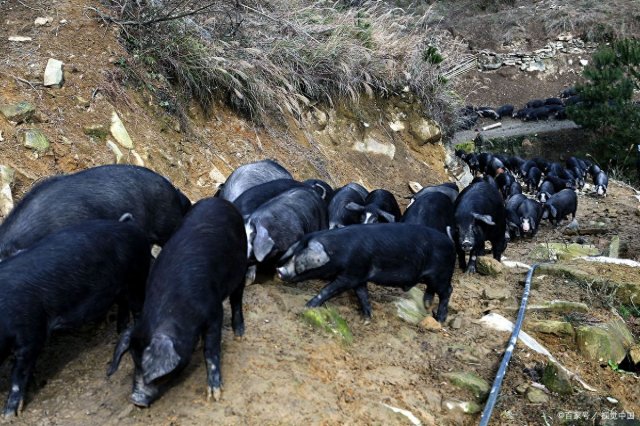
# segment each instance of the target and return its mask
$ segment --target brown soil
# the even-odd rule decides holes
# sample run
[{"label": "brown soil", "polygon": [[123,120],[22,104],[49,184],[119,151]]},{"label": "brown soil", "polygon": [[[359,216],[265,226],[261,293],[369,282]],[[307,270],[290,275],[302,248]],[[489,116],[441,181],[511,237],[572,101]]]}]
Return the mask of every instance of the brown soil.
[{"label": "brown soil", "polygon": [[[38,364],[22,415],[10,423],[30,425],[143,424],[336,424],[406,424],[408,419],[387,409],[382,403],[409,410],[425,424],[476,424],[479,417],[446,411],[443,400],[472,400],[472,395],[447,383],[442,374],[448,371],[470,371],[492,382],[509,335],[487,330],[474,322],[491,310],[513,319],[522,289],[522,273],[507,271],[497,279],[455,273],[449,318],[462,318],[462,328],[427,332],[398,318],[393,302],[403,292],[371,285],[374,320],[365,326],[351,294],[338,297],[329,303],[350,323],[355,343],[347,346],[305,324],[300,317],[305,302],[323,286],[319,281],[288,286],[268,277],[245,291],[246,336],[241,340],[233,340],[227,313],[223,336],[222,368],[225,386],[221,402],[206,401],[205,369],[200,347],[177,383],[149,409],[137,409],[128,402],[132,366],[128,356],[111,380],[104,374],[117,338],[112,320],[69,334],[52,336]],[[39,178],[114,161],[104,141],[94,141],[82,133],[85,124],[108,123],[112,110],[117,109],[146,165],[167,176],[194,201],[214,193],[216,178],[210,175],[213,166],[225,175],[238,165],[264,157],[276,158],[299,178],[321,177],[338,186],[354,179],[372,187],[388,187],[399,197],[407,195],[407,180],[432,183],[446,179],[442,163],[443,148],[438,145],[417,146],[406,133],[386,135],[397,147],[395,160],[360,154],[349,149],[351,133],[363,132],[357,122],[377,123],[375,110],[385,108],[365,99],[356,113],[338,115],[328,125],[345,131],[327,132],[315,121],[300,124],[293,121],[280,130],[256,128],[219,105],[208,119],[195,107],[188,112],[192,131],[176,131],[177,120],[168,116],[147,93],[122,86],[116,60],[127,55],[118,44],[112,28],[102,26],[86,17],[83,1],[63,0],[47,7],[34,0],[0,3],[2,22],[0,29],[0,95],[2,102],[31,101],[43,115],[41,124],[15,126],[0,118],[0,162],[18,170],[13,193],[17,200]],[[637,376],[622,374],[580,357],[571,341],[536,335],[557,358],[599,391],[593,394],[578,387],[571,397],[552,396],[549,405],[533,405],[514,391],[518,384],[532,381],[525,371],[545,361],[519,344],[515,350],[492,424],[541,424],[544,418],[557,419],[561,411],[585,411],[593,415],[608,410],[640,412]],[[616,232],[627,246],[626,256],[640,261],[640,252],[634,240],[640,231],[638,204],[631,190],[612,184],[605,200],[581,196],[578,218],[581,222],[608,216],[614,233],[585,239],[603,249]],[[595,318],[610,318],[613,314],[599,297],[574,283],[548,278],[531,295],[530,304],[558,298],[589,303]],[[66,82],[62,89],[51,90],[18,82],[14,77],[39,82],[47,59],[51,55],[65,61]],[[504,257],[529,262],[528,254],[536,243],[569,239],[545,224],[535,240],[510,243]],[[52,150],[38,159],[17,141],[20,130],[32,126],[42,128],[52,142]],[[511,297],[501,302],[482,299],[482,289],[495,286],[508,289]],[[516,98],[505,91],[504,98],[477,97],[478,104],[502,103]],[[28,35],[35,41],[20,45],[3,42],[11,35]],[[9,364],[0,367],[0,390],[8,391]],[[35,28],[32,20],[47,15],[55,17],[52,26]],[[607,405],[607,395],[620,400],[618,406]],[[550,87],[533,95],[558,93]],[[512,93],[522,93],[514,79]],[[78,97],[91,101],[88,109]]]}]

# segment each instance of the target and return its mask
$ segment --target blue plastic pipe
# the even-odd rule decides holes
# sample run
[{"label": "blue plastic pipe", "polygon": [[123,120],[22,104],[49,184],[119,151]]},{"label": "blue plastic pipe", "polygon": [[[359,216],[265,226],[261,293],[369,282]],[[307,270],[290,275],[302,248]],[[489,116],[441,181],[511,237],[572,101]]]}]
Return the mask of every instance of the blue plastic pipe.
[{"label": "blue plastic pipe", "polygon": [[527,301],[529,296],[531,280],[535,270],[539,264],[534,264],[528,271],[525,281],[525,287],[513,332],[508,343],[507,349],[504,355],[490,391],[488,400],[484,408],[480,422],[480,426],[487,426],[497,399],[505,373],[513,353],[522,324],[524,318]]}]

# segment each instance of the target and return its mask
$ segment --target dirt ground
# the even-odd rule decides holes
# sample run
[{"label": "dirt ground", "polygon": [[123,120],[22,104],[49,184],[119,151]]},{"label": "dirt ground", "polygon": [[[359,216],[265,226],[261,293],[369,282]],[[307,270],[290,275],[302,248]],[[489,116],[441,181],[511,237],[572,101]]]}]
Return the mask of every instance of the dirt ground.
[{"label": "dirt ground", "polygon": [[[105,371],[117,339],[113,318],[70,334],[53,335],[39,361],[22,415],[6,423],[30,425],[143,424],[155,425],[244,424],[408,424],[407,418],[388,409],[385,404],[410,411],[424,424],[452,425],[476,424],[480,417],[447,410],[444,401],[472,401],[474,396],[451,385],[442,376],[449,371],[474,372],[491,383],[506,345],[508,334],[485,329],[476,321],[489,312],[498,312],[513,320],[521,296],[523,272],[508,270],[496,279],[456,272],[448,320],[461,319],[461,327],[454,330],[449,321],[441,331],[429,332],[399,319],[394,302],[403,292],[372,285],[370,289],[374,319],[365,325],[352,295],[343,295],[329,302],[346,319],[355,337],[351,346],[312,328],[301,319],[304,303],[322,287],[321,281],[289,285],[267,277],[245,291],[246,336],[240,341],[232,337],[227,306],[223,336],[222,370],[224,386],[221,402],[206,401],[206,376],[201,346],[194,354],[191,363],[171,389],[149,409],[137,409],[127,400],[132,386],[130,357],[126,356],[118,372],[108,380]],[[414,147],[400,135],[391,136],[398,149],[394,160],[352,152],[343,140],[327,141],[317,128],[297,129],[294,123],[282,132],[257,128],[220,107],[207,119],[196,109],[188,112],[193,130],[180,129],[145,92],[123,88],[116,62],[127,55],[118,43],[113,29],[90,20],[85,5],[99,5],[79,0],[0,2],[0,101],[9,102],[27,100],[37,105],[41,123],[15,126],[0,118],[0,163],[17,169],[13,195],[18,200],[38,178],[114,161],[104,142],[91,139],[82,132],[85,125],[107,122],[114,108],[120,113],[146,165],[167,176],[194,201],[214,193],[216,179],[211,167],[226,174],[242,163],[265,157],[276,158],[300,178],[319,177],[338,185],[357,179],[371,188],[388,187],[398,198],[408,195],[407,180],[432,183],[445,181],[441,146]],[[552,424],[560,424],[561,413],[581,410],[597,416],[608,410],[629,411],[640,417],[639,376],[623,374],[580,357],[571,341],[535,335],[562,363],[599,391],[592,393],[577,387],[570,397],[552,396],[549,404],[535,405],[516,392],[517,385],[532,382],[531,372],[546,361],[520,344],[516,348],[491,424]],[[612,184],[605,200],[581,195],[577,220],[588,221],[607,216],[613,232],[585,239],[604,250],[614,233],[620,235],[626,257],[640,261],[638,201],[631,190]],[[572,79],[552,84],[533,76],[525,84],[512,77],[493,80],[495,73],[466,75],[461,86],[473,104],[522,103],[532,97],[551,96]],[[614,315],[599,296],[569,281],[545,278],[531,294],[530,303],[559,299],[588,302],[592,309],[588,315],[603,319]],[[535,239],[509,244],[504,258],[531,263],[530,252],[538,242],[574,240],[545,224]],[[39,81],[49,56],[65,60],[66,83],[61,90],[49,90],[30,82]],[[36,156],[18,142],[21,131],[29,126],[43,129],[53,144],[45,156]],[[502,301],[484,299],[483,290],[494,287],[508,289],[509,297]],[[10,362],[0,368],[0,393],[8,392]],[[35,41],[25,44],[5,43],[8,35],[30,35]],[[36,28],[32,23],[37,16],[54,16],[52,25]],[[620,401],[616,406],[605,401],[608,395]],[[496,85],[503,88],[493,98],[489,94]],[[638,338],[638,325],[630,320],[629,325]]]}]

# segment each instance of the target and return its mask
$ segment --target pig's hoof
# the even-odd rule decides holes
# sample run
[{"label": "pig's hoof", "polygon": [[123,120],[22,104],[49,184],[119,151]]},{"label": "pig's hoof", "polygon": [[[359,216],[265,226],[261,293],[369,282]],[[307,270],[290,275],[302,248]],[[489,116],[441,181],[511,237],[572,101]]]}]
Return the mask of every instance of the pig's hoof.
[{"label": "pig's hoof", "polygon": [[208,387],[207,390],[207,400],[209,401],[213,398],[214,401],[219,401],[221,396],[221,388],[219,387],[214,388]]},{"label": "pig's hoof", "polygon": [[237,341],[243,341],[244,339],[244,335],[242,334],[235,334],[234,332],[234,340]]}]

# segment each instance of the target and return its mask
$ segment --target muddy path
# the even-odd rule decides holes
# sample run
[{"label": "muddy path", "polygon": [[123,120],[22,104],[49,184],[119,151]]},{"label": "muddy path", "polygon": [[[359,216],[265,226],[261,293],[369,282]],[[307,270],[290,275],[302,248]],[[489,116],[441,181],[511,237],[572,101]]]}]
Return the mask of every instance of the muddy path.
[{"label": "muddy path", "polygon": [[[364,325],[355,297],[347,293],[329,302],[349,324],[355,338],[351,346],[309,326],[301,319],[304,303],[322,287],[321,281],[289,285],[269,277],[246,289],[244,301],[247,334],[241,341],[233,338],[226,304],[222,362],[224,389],[220,402],[206,400],[206,377],[201,346],[194,353],[191,363],[178,380],[150,409],[138,409],[127,401],[131,388],[132,362],[127,354],[118,372],[109,379],[104,374],[117,338],[113,319],[71,334],[53,335],[38,364],[22,415],[8,423],[24,425],[76,425],[99,424],[138,425],[185,425],[215,422],[226,424],[408,424],[408,418],[393,412],[383,404],[408,410],[424,424],[477,424],[479,417],[446,409],[446,401],[473,401],[473,394],[450,385],[442,374],[453,371],[473,372],[491,384],[509,335],[483,328],[476,321],[489,312],[497,312],[513,320],[522,290],[523,271],[507,270],[496,278],[456,273],[448,323],[441,331],[426,331],[399,318],[393,302],[404,293],[399,290],[370,285],[374,319]],[[534,334],[563,364],[580,375],[599,392],[589,392],[576,385],[573,396],[552,396],[548,404],[533,404],[515,390],[519,385],[533,382],[529,373],[546,361],[520,344],[516,349],[491,424],[542,424],[544,416],[555,420],[565,411],[586,411],[595,415],[611,409],[631,411],[640,416],[639,376],[624,375],[583,358],[568,340]],[[613,184],[606,200],[580,196],[578,221],[597,220],[607,214],[614,232],[585,239],[604,250],[613,233],[619,233],[630,258],[640,259],[637,245],[633,240],[640,231],[638,201],[631,190]],[[604,299],[573,282],[546,277],[531,292],[530,304],[557,299],[586,302],[590,307],[590,317],[609,318],[614,315]],[[530,252],[537,243],[572,240],[545,223],[535,239],[511,243],[504,258],[531,263]],[[485,298],[486,289],[505,289],[507,296],[503,301]],[[0,369],[0,390],[8,392],[9,362]],[[604,398],[613,397],[620,402],[614,407]]]}]

